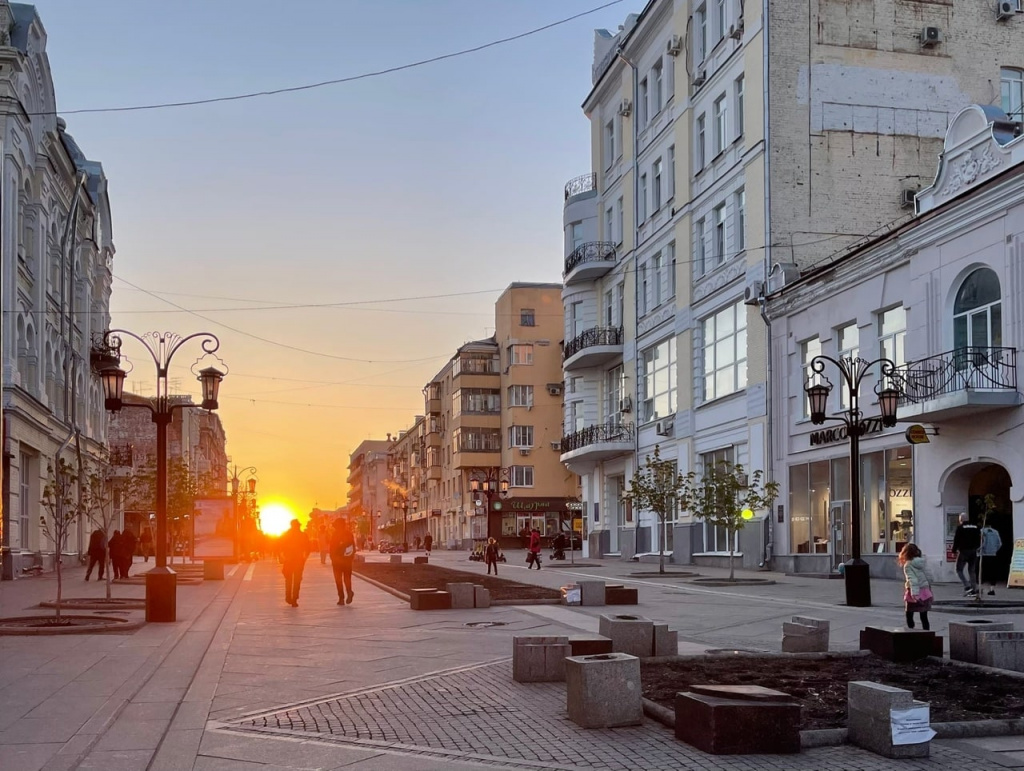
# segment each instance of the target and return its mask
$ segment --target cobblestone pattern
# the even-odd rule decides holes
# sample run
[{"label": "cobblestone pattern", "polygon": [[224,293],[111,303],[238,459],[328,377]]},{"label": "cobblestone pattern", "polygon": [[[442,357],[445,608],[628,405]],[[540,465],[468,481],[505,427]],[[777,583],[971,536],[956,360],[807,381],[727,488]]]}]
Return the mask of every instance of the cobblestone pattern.
[{"label": "cobblestone pattern", "polygon": [[[641,726],[603,730],[584,730],[567,719],[565,687],[560,683],[517,684],[511,679],[511,661],[501,661],[358,692],[312,703],[246,717],[235,724],[235,729],[316,738],[420,755],[468,760],[512,768],[627,771],[638,769],[753,771],[760,768],[782,771],[880,771],[893,768],[892,761],[849,746],[813,749],[796,756],[709,756],[675,739],[671,730],[649,719]],[[955,749],[933,744],[930,759],[899,761],[901,770],[968,768],[978,760]]]}]

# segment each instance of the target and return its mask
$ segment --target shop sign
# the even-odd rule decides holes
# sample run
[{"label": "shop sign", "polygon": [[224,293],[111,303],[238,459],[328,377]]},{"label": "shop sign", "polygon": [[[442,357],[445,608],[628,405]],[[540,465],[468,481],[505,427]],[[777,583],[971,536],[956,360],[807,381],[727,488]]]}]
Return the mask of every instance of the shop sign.
[{"label": "shop sign", "polygon": [[1009,587],[1024,587],[1024,539],[1017,539],[1014,543],[1014,548],[1011,559],[1009,575],[1007,585]]},{"label": "shop sign", "polygon": [[[810,434],[810,447],[834,443],[844,441],[848,439],[848,429],[846,425],[820,430]],[[861,421],[863,428],[862,435],[881,433],[883,429],[882,418],[879,417],[875,418],[868,418]]]},{"label": "shop sign", "polygon": [[916,424],[907,428],[905,435],[908,442],[913,445],[928,443],[930,442],[927,431],[923,425]]},{"label": "shop sign", "polygon": [[503,502],[502,508],[507,511],[514,512],[533,512],[542,513],[552,511],[561,511],[566,509],[566,499],[562,498],[511,498]]}]

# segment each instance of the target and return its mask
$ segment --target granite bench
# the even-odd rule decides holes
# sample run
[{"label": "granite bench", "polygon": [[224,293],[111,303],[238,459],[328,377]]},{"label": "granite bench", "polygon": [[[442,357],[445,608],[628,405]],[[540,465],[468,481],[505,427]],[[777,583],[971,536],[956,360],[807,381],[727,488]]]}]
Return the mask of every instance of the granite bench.
[{"label": "granite bench", "polygon": [[677,693],[675,705],[675,737],[703,751],[712,754],[794,754],[800,752],[800,726],[801,708],[799,702],[783,692],[752,685],[693,685],[689,692]]},{"label": "granite bench", "polygon": [[930,656],[943,657],[943,639],[932,631],[898,628],[887,628],[867,626],[860,633],[860,649],[865,649],[887,660],[899,663],[914,661]]},{"label": "granite bench", "polygon": [[911,743],[895,743],[893,735],[893,719],[899,719],[899,714],[914,708],[927,708],[929,704],[914,700],[911,691],[868,681],[850,681],[848,685],[848,740],[851,744],[887,757],[896,759],[928,757],[930,750],[930,739],[927,731],[921,734],[922,741]]},{"label": "granite bench", "polygon": [[566,680],[566,660],[571,652],[568,636],[526,636],[518,635],[513,637],[513,679],[519,683],[542,682],[559,682]]}]

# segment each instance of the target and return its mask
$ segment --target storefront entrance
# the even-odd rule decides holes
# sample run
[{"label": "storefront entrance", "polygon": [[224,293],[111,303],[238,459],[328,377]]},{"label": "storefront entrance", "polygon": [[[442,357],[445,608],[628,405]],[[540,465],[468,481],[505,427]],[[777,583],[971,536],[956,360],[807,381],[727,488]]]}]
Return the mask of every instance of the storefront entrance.
[{"label": "storefront entrance", "polygon": [[984,522],[998,531],[1002,542],[1002,547],[996,556],[983,559],[983,570],[987,582],[1005,583],[1012,553],[1014,533],[1010,490],[1012,483],[1010,475],[1002,465],[991,463],[972,463],[956,469],[949,474],[943,489],[943,500],[947,562],[951,562],[955,559],[950,551],[960,512],[968,512],[972,522],[980,525]]}]

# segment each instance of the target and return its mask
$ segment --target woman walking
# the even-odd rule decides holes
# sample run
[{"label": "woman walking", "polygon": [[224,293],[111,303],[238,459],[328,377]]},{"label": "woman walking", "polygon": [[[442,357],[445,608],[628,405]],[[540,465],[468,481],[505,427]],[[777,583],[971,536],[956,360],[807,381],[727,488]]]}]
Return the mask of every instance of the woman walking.
[{"label": "woman walking", "polygon": [[491,536],[488,540],[484,553],[485,560],[487,567],[487,572],[490,576],[492,565],[496,576],[499,573],[497,567],[500,551],[498,544],[495,538]]},{"label": "woman walking", "polygon": [[538,528],[533,528],[530,534],[529,541],[529,550],[527,556],[529,565],[528,569],[535,567],[539,570],[541,569],[540,559],[541,551],[541,538]]},{"label": "woman walking", "polygon": [[919,548],[914,543],[907,543],[899,554],[899,563],[903,568],[906,580],[904,598],[905,602],[906,618],[908,628],[915,629],[914,613],[919,612],[922,626],[925,631],[930,629],[928,614],[932,604],[933,596],[925,567],[925,561]]},{"label": "woman walking", "polygon": [[334,523],[334,528],[330,545],[330,554],[332,567],[338,595],[337,605],[351,604],[354,596],[352,588],[352,567],[356,550],[355,540],[349,522],[339,517]]}]

